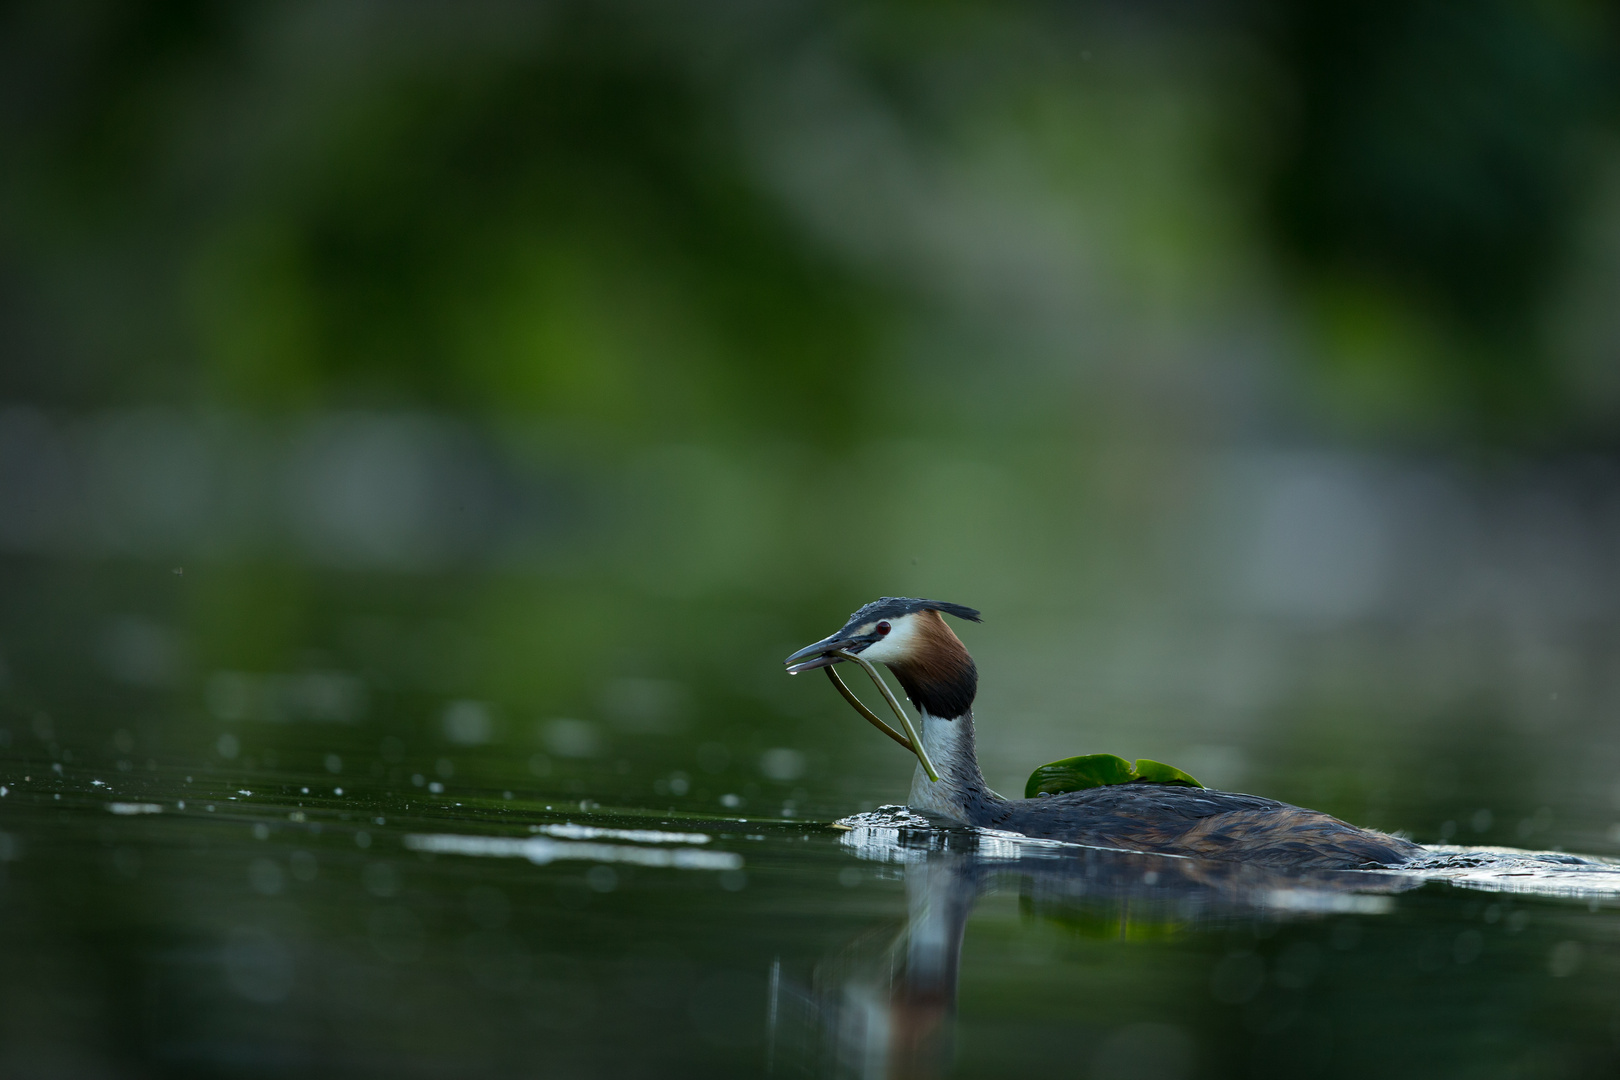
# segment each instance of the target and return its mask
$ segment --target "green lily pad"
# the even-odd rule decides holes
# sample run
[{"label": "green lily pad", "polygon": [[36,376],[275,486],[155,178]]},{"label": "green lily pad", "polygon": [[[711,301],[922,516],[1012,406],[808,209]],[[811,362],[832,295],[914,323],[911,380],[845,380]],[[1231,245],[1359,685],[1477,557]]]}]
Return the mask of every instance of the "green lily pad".
[{"label": "green lily pad", "polygon": [[1130,763],[1117,756],[1109,754],[1093,754],[1068,758],[1043,765],[1034,771],[1026,784],[1025,798],[1032,798],[1041,793],[1052,794],[1130,782],[1137,777]]},{"label": "green lily pad", "polygon": [[1064,759],[1041,766],[1032,773],[1026,785],[1025,798],[1033,798],[1042,793],[1055,794],[1138,781],[1179,786],[1200,787],[1204,786],[1187,773],[1170,765],[1150,759],[1139,759],[1133,764],[1115,755],[1107,754],[1090,754]]},{"label": "green lily pad", "polygon": [[1173,766],[1150,759],[1136,759],[1134,768],[1139,778],[1147,782],[1200,788],[1205,787],[1188,773]]}]

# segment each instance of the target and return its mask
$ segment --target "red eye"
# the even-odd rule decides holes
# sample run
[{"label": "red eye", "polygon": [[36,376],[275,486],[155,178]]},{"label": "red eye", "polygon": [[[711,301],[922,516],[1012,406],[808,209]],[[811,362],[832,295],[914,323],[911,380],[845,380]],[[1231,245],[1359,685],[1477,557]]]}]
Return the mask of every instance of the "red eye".
[{"label": "red eye", "polygon": [[880,621],[876,627],[876,632],[880,635],[887,635],[892,629],[891,624],[887,621]]}]

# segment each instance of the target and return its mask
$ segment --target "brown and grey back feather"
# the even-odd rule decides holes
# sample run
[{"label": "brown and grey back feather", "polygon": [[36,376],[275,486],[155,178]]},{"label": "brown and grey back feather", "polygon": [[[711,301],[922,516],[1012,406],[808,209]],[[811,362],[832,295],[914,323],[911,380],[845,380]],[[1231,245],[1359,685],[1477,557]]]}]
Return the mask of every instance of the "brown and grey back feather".
[{"label": "brown and grey back feather", "polygon": [[1058,840],[1217,859],[1237,859],[1272,866],[1315,869],[1388,866],[1408,861],[1423,850],[1416,844],[1382,833],[1359,828],[1325,814],[1253,795],[1134,782],[1030,800],[1005,801],[991,809],[978,824]]}]

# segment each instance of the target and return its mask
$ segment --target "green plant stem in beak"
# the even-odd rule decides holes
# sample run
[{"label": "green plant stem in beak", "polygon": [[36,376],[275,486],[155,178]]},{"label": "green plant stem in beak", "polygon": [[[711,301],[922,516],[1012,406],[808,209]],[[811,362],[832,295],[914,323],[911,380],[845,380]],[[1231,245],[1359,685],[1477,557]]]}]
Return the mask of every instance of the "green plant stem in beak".
[{"label": "green plant stem in beak", "polygon": [[939,782],[939,776],[922,744],[920,737],[912,722],[874,666],[869,662],[857,655],[843,650],[835,650],[831,654],[856,663],[865,670],[900,720],[911,743],[911,747],[931,782]]},{"label": "green plant stem in beak", "polygon": [[905,735],[895,730],[862,703],[843,681],[831,665],[823,669],[833,684],[849,704],[860,714],[879,730],[904,748],[909,752],[915,753],[913,745]]}]

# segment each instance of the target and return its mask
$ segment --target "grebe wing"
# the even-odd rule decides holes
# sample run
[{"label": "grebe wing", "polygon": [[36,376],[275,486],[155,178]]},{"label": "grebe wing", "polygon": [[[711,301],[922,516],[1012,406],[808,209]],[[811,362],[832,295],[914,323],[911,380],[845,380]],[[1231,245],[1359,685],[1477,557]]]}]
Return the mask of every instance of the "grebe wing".
[{"label": "grebe wing", "polygon": [[1001,827],[1040,837],[1200,857],[1247,860],[1271,865],[1307,868],[1388,865],[1408,860],[1421,850],[1417,845],[1382,833],[1361,829],[1326,814],[1253,795],[1214,790],[1133,782],[1011,803]]},{"label": "grebe wing", "polygon": [[1130,783],[1081,790],[1028,801],[1048,814],[1068,808],[1098,817],[1119,816],[1134,820],[1146,817],[1182,821],[1189,823],[1215,815],[1241,811],[1272,811],[1289,808],[1288,804],[1260,796],[1210,789],[1151,783]]}]

